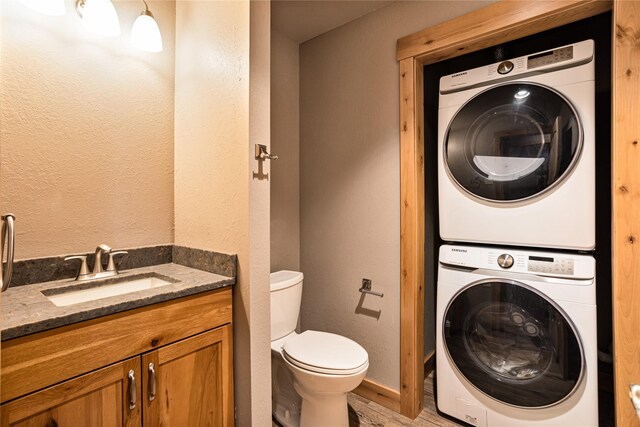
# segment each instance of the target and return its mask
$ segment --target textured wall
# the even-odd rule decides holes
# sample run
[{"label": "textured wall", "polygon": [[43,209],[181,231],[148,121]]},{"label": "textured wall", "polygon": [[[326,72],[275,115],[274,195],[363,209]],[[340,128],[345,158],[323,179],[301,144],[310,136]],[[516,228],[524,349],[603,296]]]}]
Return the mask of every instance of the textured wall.
[{"label": "textured wall", "polygon": [[299,45],[278,32],[272,30],[271,35],[271,76],[271,141],[272,152],[279,155],[279,159],[271,165],[271,272],[284,269],[296,271],[300,269],[300,233],[299,208]]},{"label": "textured wall", "polygon": [[[394,49],[398,38],[486,5],[482,2],[409,1],[395,3],[302,44],[300,50],[300,176],[301,264],[305,277],[301,317],[303,329],[315,329],[339,333],[357,341],[367,349],[370,359],[368,379],[399,390],[399,294],[400,264],[399,78]],[[384,292],[384,298],[369,296],[362,298],[358,291],[363,277],[373,279],[373,290]]]},{"label": "textured wall", "polygon": [[247,2],[212,2],[178,1],[176,25],[175,166],[175,244],[230,253],[237,253],[239,239],[246,239],[246,217],[237,213],[248,211],[247,186],[247,161],[249,74],[249,14]]},{"label": "textured wall", "polygon": [[106,38],[91,34],[83,28],[72,1],[66,1],[67,13],[61,17],[50,17],[30,10],[17,1],[6,1],[2,3],[0,61],[0,203],[3,210],[16,213],[16,259],[90,251],[103,242],[118,248],[173,243],[173,184],[174,36],[175,5],[172,1],[151,2],[150,6],[161,28],[165,49],[161,54],[137,52],[128,42],[131,26],[141,10],[141,2],[125,1],[116,3],[123,34],[116,38]]},{"label": "textured wall", "polygon": [[269,143],[268,115],[269,111],[269,36],[268,31],[269,3],[242,1],[178,1],[176,13],[175,166],[175,244],[238,254],[238,280],[234,290],[234,350],[236,401],[239,426],[270,426],[270,377],[270,373],[268,259],[269,239],[268,181],[254,180],[254,172],[258,172],[258,162],[252,158],[253,142]]},{"label": "textured wall", "polygon": [[271,3],[266,1],[250,1],[250,60],[249,131],[249,212],[249,284],[245,283],[243,293],[250,292],[250,310],[249,323],[250,327],[251,381],[251,425],[239,421],[238,426],[271,427],[271,373],[270,318],[270,189],[271,161],[257,161],[253,153],[254,144],[262,144],[270,146],[270,18]]}]

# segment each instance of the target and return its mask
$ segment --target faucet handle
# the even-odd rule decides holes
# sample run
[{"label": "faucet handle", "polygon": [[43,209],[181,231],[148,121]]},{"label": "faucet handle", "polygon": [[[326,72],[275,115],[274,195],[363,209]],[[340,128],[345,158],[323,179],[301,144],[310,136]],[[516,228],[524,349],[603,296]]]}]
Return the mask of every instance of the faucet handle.
[{"label": "faucet handle", "polygon": [[117,270],[115,264],[114,257],[118,255],[123,255],[128,254],[128,251],[121,250],[123,251],[116,251],[110,252],[108,253],[109,257],[108,264],[106,271],[113,271],[117,272]]},{"label": "faucet handle", "polygon": [[64,258],[65,261],[79,259],[77,260],[81,260],[81,265],[78,273],[76,277],[76,279],[82,276],[86,276],[89,275],[89,272],[87,264],[87,256],[85,255],[79,255],[75,256],[69,256]]}]

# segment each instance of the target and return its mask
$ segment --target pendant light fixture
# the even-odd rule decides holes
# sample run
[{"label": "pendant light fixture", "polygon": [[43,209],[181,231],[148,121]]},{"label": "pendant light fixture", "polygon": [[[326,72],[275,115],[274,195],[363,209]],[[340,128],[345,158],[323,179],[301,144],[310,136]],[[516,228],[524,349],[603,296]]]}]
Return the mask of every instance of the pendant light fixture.
[{"label": "pendant light fixture", "polygon": [[49,15],[56,16],[62,16],[66,13],[64,0],[20,0],[21,3],[30,8],[36,11]]},{"label": "pendant light fixture", "polygon": [[145,6],[145,10],[141,14],[135,21],[132,28],[130,40],[131,45],[145,52],[160,52],[163,50],[162,37],[158,26],[152,14],[149,10],[146,1],[142,0]]},{"label": "pendant light fixture", "polygon": [[120,26],[118,17],[114,6],[111,0],[77,0],[76,5],[76,9],[78,13],[82,18],[83,26],[90,31],[105,36],[114,37],[120,35]]}]

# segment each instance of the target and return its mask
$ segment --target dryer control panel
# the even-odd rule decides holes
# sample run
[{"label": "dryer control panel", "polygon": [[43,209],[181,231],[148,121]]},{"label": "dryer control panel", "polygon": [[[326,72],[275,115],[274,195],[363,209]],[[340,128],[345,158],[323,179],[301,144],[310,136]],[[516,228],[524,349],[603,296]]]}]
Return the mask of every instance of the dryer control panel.
[{"label": "dryer control panel", "polygon": [[[594,40],[586,40],[574,44],[515,58],[460,72],[441,77],[440,82],[440,93],[445,94],[455,92],[470,88],[491,85],[510,80],[520,79],[545,72],[577,67],[590,62],[594,56]],[[580,77],[585,80],[594,80],[593,71]]]},{"label": "dryer control panel", "polygon": [[566,61],[573,59],[573,46],[566,46],[564,47],[540,53],[533,55],[527,56],[527,68],[531,69],[544,66]]},{"label": "dryer control panel", "polygon": [[452,266],[457,266],[472,269],[480,269],[533,274],[543,276],[580,279],[591,279],[595,277],[595,261],[592,256],[522,250],[510,248],[489,248],[485,247],[445,245],[440,248],[440,263]]}]

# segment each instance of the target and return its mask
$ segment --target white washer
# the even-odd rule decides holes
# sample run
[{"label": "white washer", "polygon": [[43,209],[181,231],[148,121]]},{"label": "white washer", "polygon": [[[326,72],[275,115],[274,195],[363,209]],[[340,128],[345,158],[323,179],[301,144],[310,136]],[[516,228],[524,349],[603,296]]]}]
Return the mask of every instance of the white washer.
[{"label": "white washer", "polygon": [[442,77],[440,81],[439,110],[439,187],[440,233],[443,240],[568,249],[589,250],[595,248],[595,122],[594,41],[586,41]]},{"label": "white washer", "polygon": [[436,340],[437,406],[440,411],[475,426],[490,427],[598,427],[595,261],[591,256],[482,247],[444,245],[440,249],[437,297]]}]

